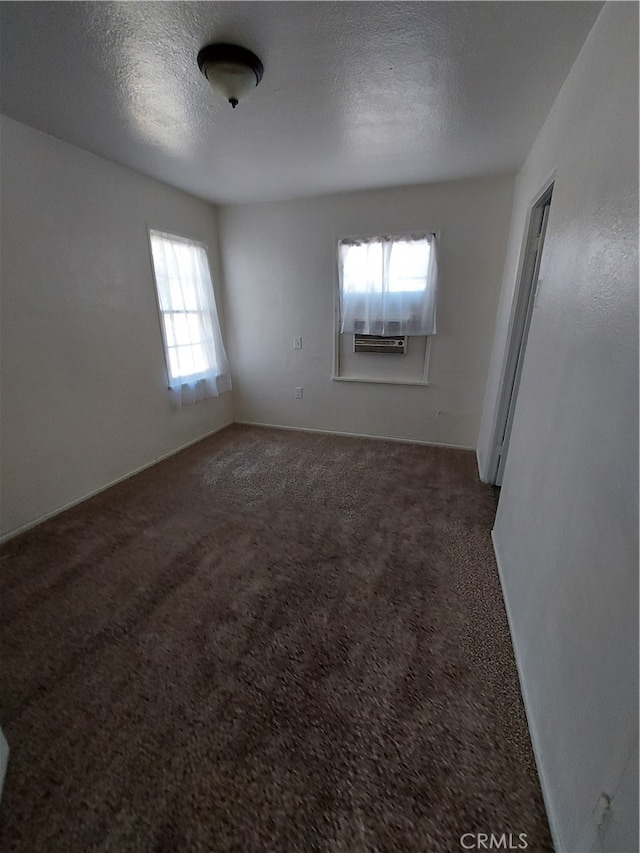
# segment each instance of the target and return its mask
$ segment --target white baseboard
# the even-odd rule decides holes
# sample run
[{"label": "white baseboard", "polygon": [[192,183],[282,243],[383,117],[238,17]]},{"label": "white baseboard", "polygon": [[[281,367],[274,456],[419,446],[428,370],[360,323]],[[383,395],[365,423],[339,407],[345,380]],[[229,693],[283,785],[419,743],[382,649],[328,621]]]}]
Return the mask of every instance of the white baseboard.
[{"label": "white baseboard", "polygon": [[0,536],[0,544],[46,521],[110,488],[115,485],[126,480],[164,460],[232,425],[233,421],[230,421],[182,445],[125,474],[62,506]]},{"label": "white baseboard", "polygon": [[0,799],[1,799],[3,787],[7,769],[9,754],[9,746],[1,728],[0,729]]},{"label": "white baseboard", "polygon": [[509,601],[505,592],[505,579],[494,531],[492,530],[491,535],[508,623],[525,711],[536,765],[546,811],[553,844],[556,851],[562,850],[551,789],[541,760],[540,747],[541,740],[538,729],[530,713],[530,701],[528,689],[521,667],[521,656],[517,638],[513,628],[513,624]]},{"label": "white baseboard", "polygon": [[285,430],[306,432],[322,434],[390,441],[401,443],[422,445],[469,451],[473,451],[476,448],[466,446],[428,441],[416,439],[404,438],[382,435],[375,435],[324,429],[309,428],[242,420],[237,420],[234,422],[243,425]]}]

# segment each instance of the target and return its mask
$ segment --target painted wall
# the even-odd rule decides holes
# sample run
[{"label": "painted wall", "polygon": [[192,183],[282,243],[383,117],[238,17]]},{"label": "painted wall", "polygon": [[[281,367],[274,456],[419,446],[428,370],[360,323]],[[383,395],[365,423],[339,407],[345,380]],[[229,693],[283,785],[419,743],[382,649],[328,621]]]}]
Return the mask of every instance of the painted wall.
[{"label": "painted wall", "polygon": [[[1,126],[2,300],[1,358],[2,378],[1,442],[2,448],[1,532],[6,534],[43,517],[232,420],[231,393],[175,412],[169,407],[164,360],[147,239],[147,225],[208,242],[213,274],[219,282],[215,211],[209,205],[3,117]],[[220,309],[222,293],[216,292]]]},{"label": "painted wall", "polygon": [[[612,2],[603,8],[517,180],[513,221],[478,454],[481,465],[486,463],[528,207],[554,169],[557,173],[536,306],[534,310],[494,537],[530,724],[557,849],[577,853],[638,851],[638,5]],[[612,800],[610,811],[598,829],[597,803],[603,793]]]},{"label": "painted wall", "polygon": [[[227,298],[230,355],[235,391],[236,420],[410,439],[475,447],[502,276],[513,193],[513,178],[506,177],[345,194],[292,201],[220,207],[219,220]],[[432,342],[429,387],[332,381],[337,239],[344,236],[405,232],[440,231],[440,292],[438,306],[438,333]],[[303,337],[303,350],[293,350],[293,336]],[[294,386],[303,386],[303,400],[294,399]]]}]

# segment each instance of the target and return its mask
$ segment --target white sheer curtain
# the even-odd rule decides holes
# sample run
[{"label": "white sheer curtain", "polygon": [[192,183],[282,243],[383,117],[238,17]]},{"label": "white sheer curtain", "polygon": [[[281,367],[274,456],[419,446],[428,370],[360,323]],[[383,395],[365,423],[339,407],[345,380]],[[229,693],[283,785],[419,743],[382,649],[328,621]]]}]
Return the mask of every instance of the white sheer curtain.
[{"label": "white sheer curtain", "polygon": [[206,250],[203,244],[150,229],[150,239],[171,399],[174,406],[182,407],[231,389],[230,370],[222,339]]},{"label": "white sheer curtain", "polygon": [[339,245],[339,264],[341,332],[380,335],[431,335],[436,333],[437,258],[436,235],[427,235],[395,237],[386,236],[354,240],[340,240]]}]

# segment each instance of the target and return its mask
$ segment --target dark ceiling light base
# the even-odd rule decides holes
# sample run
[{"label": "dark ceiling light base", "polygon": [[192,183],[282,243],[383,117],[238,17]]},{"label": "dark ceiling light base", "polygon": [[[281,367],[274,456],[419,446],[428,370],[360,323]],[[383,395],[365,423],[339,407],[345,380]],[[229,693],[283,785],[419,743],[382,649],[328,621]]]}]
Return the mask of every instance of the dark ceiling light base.
[{"label": "dark ceiling light base", "polygon": [[213,88],[225,97],[234,109],[242,98],[247,96],[261,81],[263,74],[263,65],[259,58],[249,50],[240,46],[224,43],[206,45],[199,51],[197,59],[199,68]]}]

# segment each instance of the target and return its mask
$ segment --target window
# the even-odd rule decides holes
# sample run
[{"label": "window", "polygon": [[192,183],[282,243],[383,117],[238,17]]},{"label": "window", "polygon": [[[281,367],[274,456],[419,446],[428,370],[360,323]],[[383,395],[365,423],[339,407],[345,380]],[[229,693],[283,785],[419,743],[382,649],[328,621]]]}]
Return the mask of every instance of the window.
[{"label": "window", "polygon": [[352,240],[342,239],[339,243],[340,332],[375,335],[404,335],[427,336],[436,332],[436,305],[437,259],[435,234],[422,235],[396,237],[384,236]]},{"label": "window", "polygon": [[[335,338],[333,380],[416,385],[428,385],[429,364],[433,338],[436,332],[437,262],[437,239],[434,233],[340,239],[338,245],[338,269],[335,310]],[[394,358],[382,357],[393,353]]]},{"label": "window", "polygon": [[173,403],[179,407],[219,394],[231,388],[229,368],[220,330],[206,249],[201,243],[150,229],[149,233],[162,334],[166,359],[169,386]]}]

